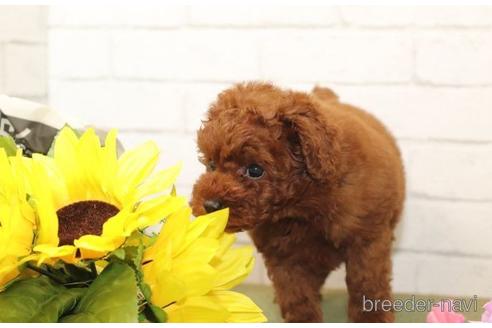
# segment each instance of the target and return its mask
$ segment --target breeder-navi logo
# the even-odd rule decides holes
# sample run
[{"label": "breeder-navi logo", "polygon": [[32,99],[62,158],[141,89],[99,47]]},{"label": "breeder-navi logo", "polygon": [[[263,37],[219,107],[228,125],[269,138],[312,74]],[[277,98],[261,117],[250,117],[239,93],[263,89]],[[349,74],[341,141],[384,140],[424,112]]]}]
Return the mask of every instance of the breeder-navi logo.
[{"label": "breeder-navi logo", "polygon": [[408,299],[398,299],[394,300],[384,299],[382,300],[378,299],[374,300],[366,298],[364,294],[362,302],[364,312],[371,312],[380,311],[387,312],[391,311],[398,312],[430,312],[433,307],[441,307],[440,310],[444,312],[446,308],[458,312],[467,312],[471,311],[478,312],[478,296],[474,295],[472,299],[464,299],[442,300],[438,303],[432,299],[420,299],[413,295]]}]

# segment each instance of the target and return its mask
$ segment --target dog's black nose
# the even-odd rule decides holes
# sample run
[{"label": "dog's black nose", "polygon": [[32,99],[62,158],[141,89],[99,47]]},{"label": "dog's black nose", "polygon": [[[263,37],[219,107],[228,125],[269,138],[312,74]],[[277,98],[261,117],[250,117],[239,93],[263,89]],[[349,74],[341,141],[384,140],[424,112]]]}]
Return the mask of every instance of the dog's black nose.
[{"label": "dog's black nose", "polygon": [[222,205],[222,204],[219,200],[215,199],[211,199],[213,200],[206,200],[203,205],[207,213],[211,213],[212,212],[217,211],[223,208]]}]

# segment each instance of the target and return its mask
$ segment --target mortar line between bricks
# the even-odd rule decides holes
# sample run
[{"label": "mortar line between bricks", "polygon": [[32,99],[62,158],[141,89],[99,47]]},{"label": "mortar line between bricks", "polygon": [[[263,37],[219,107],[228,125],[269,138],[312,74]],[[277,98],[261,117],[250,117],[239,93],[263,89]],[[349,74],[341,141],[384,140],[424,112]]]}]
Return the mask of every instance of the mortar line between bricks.
[{"label": "mortar line between bricks", "polygon": [[48,98],[49,94],[48,93],[40,94],[23,94],[12,92],[14,93],[9,93],[8,96],[12,97],[21,98],[25,98],[30,101],[36,102],[40,102],[44,103]]},{"label": "mortar line between bricks", "polygon": [[[397,138],[398,141],[409,142],[413,142],[419,144],[423,144],[427,145],[430,143],[446,144],[469,145],[483,145],[485,146],[492,145],[492,141],[466,140],[440,139],[426,139],[404,138]],[[125,133],[158,134],[166,134],[171,133],[178,136],[188,136],[192,135],[197,131],[191,130],[184,130],[186,131],[168,129],[150,128],[125,128],[119,128],[119,131]]]},{"label": "mortar line between bricks", "polygon": [[487,254],[487,255],[472,253],[464,253],[453,251],[448,252],[446,251],[440,251],[420,250],[401,248],[395,248],[392,254],[405,254],[426,255],[424,256],[430,255],[446,257],[464,258],[469,259],[481,259],[488,260],[492,259],[492,255]]},{"label": "mortar line between bricks", "polygon": [[66,82],[111,82],[111,81],[118,82],[137,82],[158,83],[162,83],[189,84],[218,84],[237,83],[240,81],[226,80],[217,80],[185,79],[178,79],[156,78],[129,77],[106,76],[100,75],[102,76],[88,77],[74,77],[52,76],[49,78],[53,81]]},{"label": "mortar line between bricks", "polygon": [[119,133],[125,133],[146,134],[154,134],[165,135],[172,134],[175,136],[179,136],[186,137],[191,135],[189,134],[194,134],[183,130],[160,129],[156,128],[140,128],[136,127],[138,128],[118,128]]},{"label": "mortar line between bricks", "polygon": [[458,139],[436,138],[419,138],[401,137],[397,137],[398,141],[406,142],[410,142],[420,144],[420,143],[428,145],[429,144],[438,144],[461,145],[474,145],[485,146],[492,145],[492,140],[477,140],[471,139],[467,140],[463,139]]},{"label": "mortar line between bricks", "polygon": [[415,80],[415,85],[417,86],[432,87],[443,87],[464,88],[483,88],[492,87],[492,83],[476,83],[458,84],[442,82],[436,82],[428,81],[421,79],[416,73]]},{"label": "mortar line between bricks", "polygon": [[406,25],[398,25],[380,26],[345,24],[337,23],[322,25],[315,24],[291,25],[278,25],[260,24],[252,25],[206,24],[193,23],[189,24],[180,24],[167,26],[137,25],[131,25],[118,24],[112,25],[108,24],[92,25],[73,25],[49,24],[49,30],[56,30],[61,31],[65,30],[76,31],[95,31],[103,29],[115,31],[176,31],[184,27],[191,31],[198,31],[202,30],[206,31],[215,30],[224,32],[224,29],[238,31],[253,31],[257,30],[282,31],[302,30],[317,31],[350,32],[361,32],[366,33],[379,32],[398,33],[404,30],[411,30],[419,32],[427,32],[431,33],[442,32],[475,32],[482,33],[491,32],[492,25],[470,26],[419,26],[410,24]]},{"label": "mortar line between bricks", "polygon": [[[407,81],[376,81],[354,82],[330,80],[305,80],[301,79],[297,80],[284,80],[280,79],[275,82],[279,84],[285,83],[314,84],[335,84],[339,86],[353,86],[357,87],[364,86],[374,87],[381,86],[394,86],[423,87],[444,88],[469,89],[492,88],[492,83],[470,84],[435,83],[427,82],[416,79],[411,78]],[[78,81],[82,82],[99,81],[104,81],[110,79],[115,81],[132,82],[166,83],[206,83],[213,84],[236,83],[243,81],[244,80],[217,80],[197,79],[191,78],[187,79],[167,78],[140,77],[134,76],[106,76],[104,75],[92,77],[58,76],[55,75],[50,78],[59,81]],[[259,77],[252,80],[263,81],[268,81],[273,80]]]},{"label": "mortar line between bricks", "polygon": [[59,32],[62,31],[79,31],[86,32],[109,31],[119,31],[123,32],[134,31],[177,31],[181,29],[187,25],[181,23],[180,25],[160,26],[154,26],[124,25],[50,25],[48,29],[50,32],[53,31]]},{"label": "mortar line between bricks", "polygon": [[[372,87],[384,86],[417,87],[430,87],[438,89],[452,88],[461,89],[469,89],[492,88],[492,83],[478,84],[465,84],[461,85],[455,84],[439,83],[439,84],[411,79],[407,81],[376,81],[354,82],[330,80],[282,80],[280,79],[275,82],[279,84],[286,83],[311,84],[335,84],[338,86],[348,86],[361,87],[365,86]],[[204,84],[217,84],[238,83],[244,80],[218,80],[196,79],[156,78],[124,76],[108,76],[104,75],[91,77],[55,76],[49,78],[56,81],[79,82],[90,82],[105,81],[111,79],[118,82],[138,82],[161,83]],[[273,80],[257,77],[256,81],[268,81]]]},{"label": "mortar line between bricks", "polygon": [[489,205],[492,201],[491,202],[483,201],[465,200],[459,199],[448,199],[436,197],[437,198],[431,197],[421,197],[417,196],[412,193],[407,193],[406,203],[407,202],[416,202],[414,201],[423,202],[436,203],[457,204],[473,204],[477,205],[478,204],[482,204]]},{"label": "mortar line between bricks", "polygon": [[475,199],[465,198],[460,198],[446,197],[424,194],[426,193],[416,192],[409,192],[408,191],[407,196],[416,199],[420,199],[436,201],[454,202],[473,203],[492,203],[492,198]]},{"label": "mortar line between bricks", "polygon": [[[188,78],[184,79],[174,78],[157,78],[139,77],[125,76],[121,77],[115,76],[110,77],[101,75],[102,76],[88,77],[56,76],[51,76],[52,80],[64,82],[94,82],[111,80],[121,82],[138,82],[161,83],[193,84],[218,84],[239,83],[246,80],[243,79],[237,80],[230,80],[226,79],[222,80],[213,80]],[[338,86],[369,86],[373,87],[382,86],[413,86],[412,81],[411,80],[405,81],[392,81],[386,82],[380,81],[352,82],[329,80],[286,80],[278,79],[274,82],[277,84],[289,83],[308,84],[335,84]],[[251,80],[260,81],[271,81],[274,79],[269,79],[260,77]]]},{"label": "mortar line between bricks", "polygon": [[45,41],[34,41],[24,40],[10,39],[6,41],[5,44],[12,45],[16,45],[35,46],[47,46],[49,42]]}]

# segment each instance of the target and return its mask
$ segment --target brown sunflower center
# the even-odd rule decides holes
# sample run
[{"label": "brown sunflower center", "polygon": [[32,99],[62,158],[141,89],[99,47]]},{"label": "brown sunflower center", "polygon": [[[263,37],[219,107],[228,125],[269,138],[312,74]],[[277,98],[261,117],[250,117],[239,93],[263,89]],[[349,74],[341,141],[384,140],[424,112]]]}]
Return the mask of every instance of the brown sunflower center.
[{"label": "brown sunflower center", "polygon": [[103,224],[110,218],[116,215],[119,211],[119,209],[112,205],[101,201],[94,201],[81,201],[66,206],[58,210],[57,213],[59,224],[58,233],[59,241],[59,245],[71,245],[75,239],[77,239],[84,235],[90,234],[93,235],[100,235],[102,232]]}]

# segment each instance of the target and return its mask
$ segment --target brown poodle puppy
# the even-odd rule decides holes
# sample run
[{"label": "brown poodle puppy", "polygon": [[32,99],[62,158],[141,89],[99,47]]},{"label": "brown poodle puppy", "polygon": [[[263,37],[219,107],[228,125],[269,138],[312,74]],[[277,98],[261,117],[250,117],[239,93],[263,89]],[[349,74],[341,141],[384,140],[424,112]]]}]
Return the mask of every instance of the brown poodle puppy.
[{"label": "brown poodle puppy", "polygon": [[[346,266],[346,281],[349,293],[349,319],[356,322],[393,322],[394,316],[388,305],[391,299],[391,249],[394,229],[402,210],[404,195],[404,174],[399,150],[393,138],[381,123],[368,113],[340,102],[330,89],[315,88],[311,94],[282,90],[269,84],[248,83],[238,85],[221,93],[209,109],[208,118],[198,133],[198,146],[207,169],[194,186],[192,205],[195,216],[227,207],[231,210],[227,231],[232,232],[247,230],[264,258],[284,320],[291,322],[321,322],[320,289],[330,272],[344,262]],[[377,309],[368,312],[370,300],[377,305]]]}]

